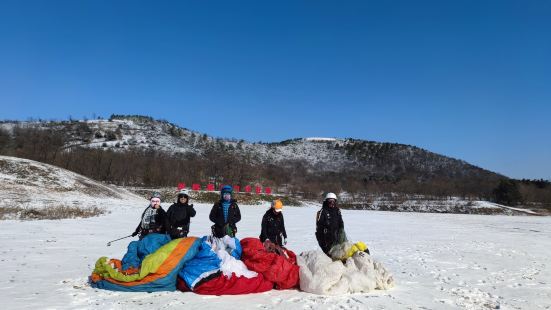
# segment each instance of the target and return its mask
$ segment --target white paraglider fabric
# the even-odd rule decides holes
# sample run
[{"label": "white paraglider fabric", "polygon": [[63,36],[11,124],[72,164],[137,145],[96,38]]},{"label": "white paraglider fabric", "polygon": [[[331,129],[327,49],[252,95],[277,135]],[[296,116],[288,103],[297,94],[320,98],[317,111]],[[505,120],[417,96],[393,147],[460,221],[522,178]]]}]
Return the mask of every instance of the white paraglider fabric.
[{"label": "white paraglider fabric", "polygon": [[364,252],[357,252],[343,263],[339,260],[334,261],[321,251],[308,251],[300,254],[297,258],[297,262],[300,267],[300,286],[301,290],[315,294],[328,295],[338,295],[352,293],[368,292],[376,289],[385,290],[394,287],[394,281],[392,276],[381,263],[374,261],[371,256]]},{"label": "white paraglider fabric", "polygon": [[246,266],[242,261],[237,259],[230,255],[231,251],[236,249],[235,239],[225,235],[222,239],[217,238],[213,238],[213,242],[212,247],[213,250],[221,261],[220,266],[220,271],[228,278],[232,277],[232,273],[238,277],[243,276],[247,278],[253,278],[258,275],[256,272],[249,270]]}]

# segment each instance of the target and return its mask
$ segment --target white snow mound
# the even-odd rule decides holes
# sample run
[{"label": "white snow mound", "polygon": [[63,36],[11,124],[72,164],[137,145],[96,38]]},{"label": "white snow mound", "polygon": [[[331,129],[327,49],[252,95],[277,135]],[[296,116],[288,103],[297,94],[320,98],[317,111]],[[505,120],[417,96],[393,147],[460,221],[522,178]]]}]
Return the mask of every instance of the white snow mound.
[{"label": "white snow mound", "polygon": [[147,203],[144,199],[124,189],[102,183],[70,171],[51,165],[31,160],[6,156],[0,156],[0,203],[0,207],[16,207],[41,209],[56,206],[73,206],[81,208],[92,207],[107,207],[121,203],[131,205]]}]

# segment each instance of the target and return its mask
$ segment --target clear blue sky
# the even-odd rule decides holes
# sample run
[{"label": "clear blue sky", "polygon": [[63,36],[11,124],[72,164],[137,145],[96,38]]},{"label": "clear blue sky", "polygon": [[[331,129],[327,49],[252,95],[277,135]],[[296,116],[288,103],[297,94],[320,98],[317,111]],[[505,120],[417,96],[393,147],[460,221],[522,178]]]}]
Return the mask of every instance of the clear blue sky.
[{"label": "clear blue sky", "polygon": [[242,138],[249,141],[271,141],[310,136],[350,137],[415,145],[516,178],[551,178],[551,1],[271,1],[37,1],[4,1],[0,2],[0,119],[91,117],[95,114],[107,117],[111,114],[141,114],[166,119],[181,126],[216,136]]}]

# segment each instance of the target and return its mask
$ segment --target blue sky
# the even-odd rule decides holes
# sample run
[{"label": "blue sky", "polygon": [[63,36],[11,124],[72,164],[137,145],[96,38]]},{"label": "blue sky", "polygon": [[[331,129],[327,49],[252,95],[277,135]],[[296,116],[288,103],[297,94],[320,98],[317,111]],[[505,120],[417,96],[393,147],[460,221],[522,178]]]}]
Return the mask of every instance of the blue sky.
[{"label": "blue sky", "polygon": [[141,114],[166,119],[181,126],[216,136],[240,138],[250,141],[274,141],[307,136],[350,137],[379,141],[412,144],[516,178],[551,178],[551,1],[98,1],[1,1],[0,9],[0,119],[59,119],[126,114]]}]

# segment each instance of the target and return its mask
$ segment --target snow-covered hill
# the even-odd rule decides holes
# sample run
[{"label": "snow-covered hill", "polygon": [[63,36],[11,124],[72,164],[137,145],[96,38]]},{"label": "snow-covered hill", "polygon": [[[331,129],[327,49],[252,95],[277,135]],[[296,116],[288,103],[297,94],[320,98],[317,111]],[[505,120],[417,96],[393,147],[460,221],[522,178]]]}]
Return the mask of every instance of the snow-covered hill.
[{"label": "snow-covered hill", "polygon": [[147,150],[153,149],[170,153],[189,153],[201,155],[210,149],[218,149],[245,157],[256,163],[273,163],[284,164],[290,161],[301,162],[314,171],[351,171],[359,168],[366,171],[366,177],[372,178],[391,177],[401,174],[415,172],[422,178],[438,175],[452,177],[479,177],[496,176],[492,172],[481,169],[462,161],[433,153],[414,146],[392,143],[385,143],[353,139],[343,139],[316,137],[294,139],[273,143],[252,143],[241,140],[216,138],[174,125],[166,121],[157,120],[143,116],[116,116],[108,120],[96,120],[56,122],[0,122],[0,129],[11,131],[16,126],[27,128],[54,129],[64,132],[70,137],[66,147],[69,148],[77,146],[123,151],[133,149]]},{"label": "snow-covered hill", "polygon": [[144,201],[143,198],[123,189],[105,185],[70,171],[50,165],[30,160],[5,156],[0,156],[0,203],[0,208],[37,209],[43,209],[59,207],[74,207],[83,209],[94,207],[105,209],[109,209],[111,205],[135,201]]}]

